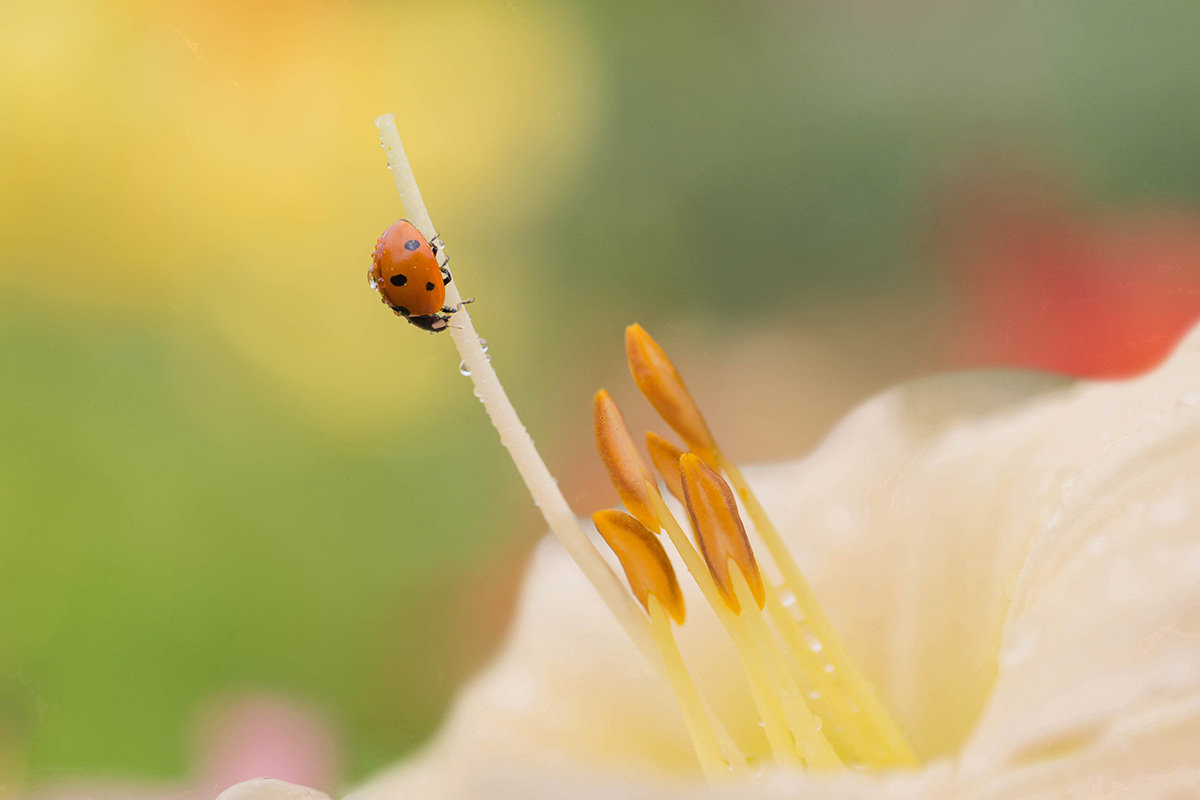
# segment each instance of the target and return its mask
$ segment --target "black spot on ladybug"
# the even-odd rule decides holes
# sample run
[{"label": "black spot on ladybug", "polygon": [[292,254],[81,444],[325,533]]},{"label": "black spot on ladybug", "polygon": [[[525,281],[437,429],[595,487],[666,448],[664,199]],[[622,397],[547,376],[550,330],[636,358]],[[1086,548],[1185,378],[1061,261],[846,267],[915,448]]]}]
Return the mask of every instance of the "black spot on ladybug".
[{"label": "black spot on ladybug", "polygon": [[420,246],[420,242],[415,239],[411,239],[406,241],[404,245],[404,249],[408,251],[413,251],[417,250]]},{"label": "black spot on ladybug", "polygon": [[402,306],[399,306],[395,308],[400,314],[406,317],[410,315],[410,313],[408,309]]},{"label": "black spot on ladybug", "polygon": [[426,291],[431,291],[435,288],[435,284],[431,282],[427,282],[426,287]]},{"label": "black spot on ladybug", "polygon": [[393,286],[399,287],[404,285],[407,281],[407,276],[401,274],[398,274],[391,276],[390,281]]}]

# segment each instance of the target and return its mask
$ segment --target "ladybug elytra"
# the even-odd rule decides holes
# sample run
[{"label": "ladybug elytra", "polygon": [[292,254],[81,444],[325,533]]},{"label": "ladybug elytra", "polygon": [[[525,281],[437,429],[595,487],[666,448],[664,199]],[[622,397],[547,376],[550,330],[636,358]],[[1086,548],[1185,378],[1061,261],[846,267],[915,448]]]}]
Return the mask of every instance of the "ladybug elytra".
[{"label": "ladybug elytra", "polygon": [[447,267],[437,261],[439,248],[425,238],[412,223],[402,219],[389,226],[379,238],[372,256],[372,264],[369,274],[370,286],[381,294],[382,302],[413,325],[431,332],[440,332],[448,327],[449,315],[458,310],[445,306],[445,287],[452,279]]}]

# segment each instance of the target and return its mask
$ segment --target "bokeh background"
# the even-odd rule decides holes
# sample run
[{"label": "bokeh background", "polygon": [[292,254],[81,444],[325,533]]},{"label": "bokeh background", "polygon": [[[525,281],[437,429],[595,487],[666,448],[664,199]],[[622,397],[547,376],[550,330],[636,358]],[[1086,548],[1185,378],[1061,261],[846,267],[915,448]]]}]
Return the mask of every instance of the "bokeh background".
[{"label": "bokeh background", "polygon": [[296,0],[49,1],[0,5],[0,796],[60,789],[69,798],[119,784],[116,796],[210,796],[214,785],[268,770],[329,789],[350,784],[407,752],[431,733],[457,687],[501,637],[524,555],[543,527],[462,376],[450,341],[413,330],[386,312],[365,285],[374,238],[401,212],[371,121],[393,110],[455,270],[502,378],[579,513],[613,503],[590,452],[589,394],[606,385],[642,426],[622,361],[621,328],[637,319],[674,352],[729,448],[744,461],[797,456],[855,402],[892,382],[942,368],[1012,364],[1096,377],[1128,376],[1154,365],[1200,312],[1200,4],[1186,0],[681,2]]}]

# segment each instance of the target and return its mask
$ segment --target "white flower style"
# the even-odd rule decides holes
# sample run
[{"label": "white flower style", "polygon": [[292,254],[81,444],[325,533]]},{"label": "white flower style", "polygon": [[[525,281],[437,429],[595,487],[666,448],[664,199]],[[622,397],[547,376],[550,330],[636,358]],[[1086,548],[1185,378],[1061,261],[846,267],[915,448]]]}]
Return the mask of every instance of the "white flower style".
[{"label": "white flower style", "polygon": [[[726,798],[830,800],[1124,798],[1171,800],[1200,797],[1200,332],[1193,332],[1164,365],[1138,380],[1076,383],[1012,372],[966,373],[921,381],[884,393],[849,415],[814,453],[800,461],[751,469],[749,478],[860,668],[872,682],[922,762],[914,769],[808,772],[763,761],[711,786],[703,780],[677,704],[559,545],[547,540],[533,560],[511,638],[495,662],[463,691],[442,731],[424,751],[351,795],[346,800],[392,800]],[[695,684],[739,745],[762,737],[735,651],[691,581],[684,580],[689,617],[677,634]],[[234,787],[222,800],[323,798],[269,783]]]}]

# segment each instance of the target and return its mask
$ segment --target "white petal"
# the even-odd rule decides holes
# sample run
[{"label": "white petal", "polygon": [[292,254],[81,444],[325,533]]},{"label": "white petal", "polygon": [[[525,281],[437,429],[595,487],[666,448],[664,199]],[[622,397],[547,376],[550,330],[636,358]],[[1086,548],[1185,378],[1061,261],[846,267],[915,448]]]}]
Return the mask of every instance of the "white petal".
[{"label": "white petal", "polygon": [[1080,750],[1019,769],[993,773],[963,795],[978,800],[1058,800],[1065,798],[1148,800],[1183,800],[1200,796],[1200,761],[1196,758],[1200,741],[1200,704],[1191,701],[1135,723],[1123,723]]},{"label": "white petal", "polygon": [[328,796],[315,790],[269,778],[258,778],[238,784],[221,793],[215,800],[330,800]]},{"label": "white petal", "polygon": [[1098,385],[1083,392],[1030,469],[1035,474],[1064,473],[1072,476],[1071,486],[1056,486],[1039,500],[1054,522],[1042,526],[1020,577],[1006,629],[1000,674],[989,708],[965,757],[971,769],[1101,737],[1116,725],[1132,725],[1200,698],[1200,348],[1194,336],[1162,369],[1130,386]]}]

